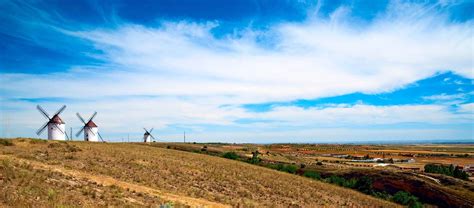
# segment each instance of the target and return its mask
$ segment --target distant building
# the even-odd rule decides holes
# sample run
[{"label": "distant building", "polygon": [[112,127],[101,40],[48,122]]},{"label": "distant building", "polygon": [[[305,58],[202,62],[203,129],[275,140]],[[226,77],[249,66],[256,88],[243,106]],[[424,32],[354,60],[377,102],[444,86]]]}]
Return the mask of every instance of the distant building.
[{"label": "distant building", "polygon": [[468,164],[470,165],[466,165],[463,167],[463,171],[464,171],[472,175],[474,175],[474,164]]}]

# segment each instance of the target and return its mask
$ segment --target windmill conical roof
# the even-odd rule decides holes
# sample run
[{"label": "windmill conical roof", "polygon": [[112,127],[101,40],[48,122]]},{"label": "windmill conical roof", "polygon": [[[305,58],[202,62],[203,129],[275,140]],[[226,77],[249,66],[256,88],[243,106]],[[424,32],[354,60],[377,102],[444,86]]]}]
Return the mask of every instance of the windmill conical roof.
[{"label": "windmill conical roof", "polygon": [[89,127],[97,127],[97,125],[91,120],[84,126]]},{"label": "windmill conical roof", "polygon": [[54,115],[49,122],[50,123],[61,124],[65,124],[63,120],[57,115]]}]

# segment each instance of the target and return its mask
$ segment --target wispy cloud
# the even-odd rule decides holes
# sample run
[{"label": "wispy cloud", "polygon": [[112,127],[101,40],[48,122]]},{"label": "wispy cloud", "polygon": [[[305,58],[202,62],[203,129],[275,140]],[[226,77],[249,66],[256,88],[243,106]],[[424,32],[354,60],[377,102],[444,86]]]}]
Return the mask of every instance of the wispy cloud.
[{"label": "wispy cloud", "polygon": [[[304,22],[282,22],[271,25],[263,29],[247,28],[226,34],[216,34],[215,30],[221,26],[220,21],[160,21],[153,25],[142,25],[126,22],[107,28],[76,29],[55,27],[63,35],[91,45],[95,50],[88,55],[105,63],[100,65],[77,64],[66,71],[41,75],[35,74],[3,73],[1,80],[0,93],[7,98],[40,99],[46,97],[58,97],[78,100],[69,104],[73,111],[99,111],[102,117],[96,118],[106,131],[120,133],[125,128],[138,128],[153,125],[164,130],[173,125],[199,126],[204,125],[226,125],[250,131],[254,126],[237,122],[247,119],[279,122],[261,122],[260,129],[279,128],[283,125],[299,127],[303,129],[323,124],[329,127],[359,125],[391,124],[414,122],[430,124],[454,122],[462,124],[472,121],[472,111],[454,115],[443,105],[372,106],[361,104],[320,109],[290,106],[277,108],[265,113],[249,112],[240,106],[244,104],[311,99],[360,92],[370,94],[395,91],[417,81],[441,72],[449,71],[473,79],[473,21],[453,22],[443,13],[435,8],[441,6],[394,2],[369,23],[360,23],[352,15],[351,7],[341,7],[330,14],[328,19],[312,12]],[[27,101],[6,101],[3,107],[23,106],[24,116],[33,117],[36,113]],[[27,123],[33,129],[37,121],[16,120],[18,125]],[[425,99],[448,99],[446,95],[425,97]],[[151,98],[137,98],[136,95],[147,95]],[[98,101],[85,103],[80,99]],[[209,128],[202,131],[214,132]],[[50,102],[52,107],[58,102]]]}]

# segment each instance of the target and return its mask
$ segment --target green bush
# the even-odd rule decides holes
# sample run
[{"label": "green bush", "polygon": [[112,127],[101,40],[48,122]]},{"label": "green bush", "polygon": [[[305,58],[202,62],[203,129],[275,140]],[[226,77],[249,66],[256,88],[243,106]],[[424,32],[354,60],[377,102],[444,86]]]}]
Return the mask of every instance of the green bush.
[{"label": "green bush", "polygon": [[390,200],[392,196],[384,191],[385,192],[375,192],[372,194],[376,197],[386,200]]},{"label": "green bush", "polygon": [[341,177],[333,175],[326,179],[327,181],[327,182],[341,186],[343,186],[344,182],[345,184],[345,179]]},{"label": "green bush", "polygon": [[359,180],[358,179],[354,187],[355,188],[360,191],[367,194],[373,194],[372,179],[366,176],[362,176]]},{"label": "green bush", "polygon": [[282,164],[269,164],[268,166],[269,168],[281,171],[283,169],[284,165]]},{"label": "green bush", "polygon": [[347,180],[345,180],[345,183],[344,181],[343,186],[347,188],[351,188],[351,189],[356,187],[358,180],[354,178],[351,179]]},{"label": "green bush", "polygon": [[402,191],[398,191],[392,198],[392,200],[397,203],[404,205],[406,205],[411,208],[421,208],[422,206],[422,205],[418,200],[418,198],[414,196],[407,192]]},{"label": "green bush", "polygon": [[222,156],[225,158],[231,159],[234,160],[238,159],[240,157],[234,152],[227,152]]},{"label": "green bush", "polygon": [[298,167],[294,165],[286,165],[286,167],[285,165],[281,171],[291,173],[293,174],[296,173],[297,169],[298,171]]},{"label": "green bush", "polygon": [[313,171],[305,171],[303,174],[304,177],[306,177],[314,179],[319,180],[321,179],[321,175],[317,172]]},{"label": "green bush", "polygon": [[11,140],[7,139],[0,139],[0,145],[7,146],[13,146],[14,145]]},{"label": "green bush", "polygon": [[268,166],[268,167],[279,171],[286,172],[294,174],[298,169],[299,168],[295,165],[291,165],[277,164],[271,164],[269,165]]}]

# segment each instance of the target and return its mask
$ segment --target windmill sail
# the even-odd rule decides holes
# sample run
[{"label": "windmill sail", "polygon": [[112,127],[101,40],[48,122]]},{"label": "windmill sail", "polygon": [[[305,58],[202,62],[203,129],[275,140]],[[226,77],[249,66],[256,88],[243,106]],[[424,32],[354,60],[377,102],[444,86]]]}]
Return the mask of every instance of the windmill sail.
[{"label": "windmill sail", "polygon": [[36,132],[38,136],[42,134],[42,133],[47,127],[48,131],[48,139],[51,140],[64,140],[67,138],[69,139],[65,131],[65,126],[63,121],[59,116],[59,114],[63,112],[66,108],[66,105],[63,105],[52,117],[39,105],[35,106],[40,113],[40,114],[47,119],[47,122],[40,127]]}]

